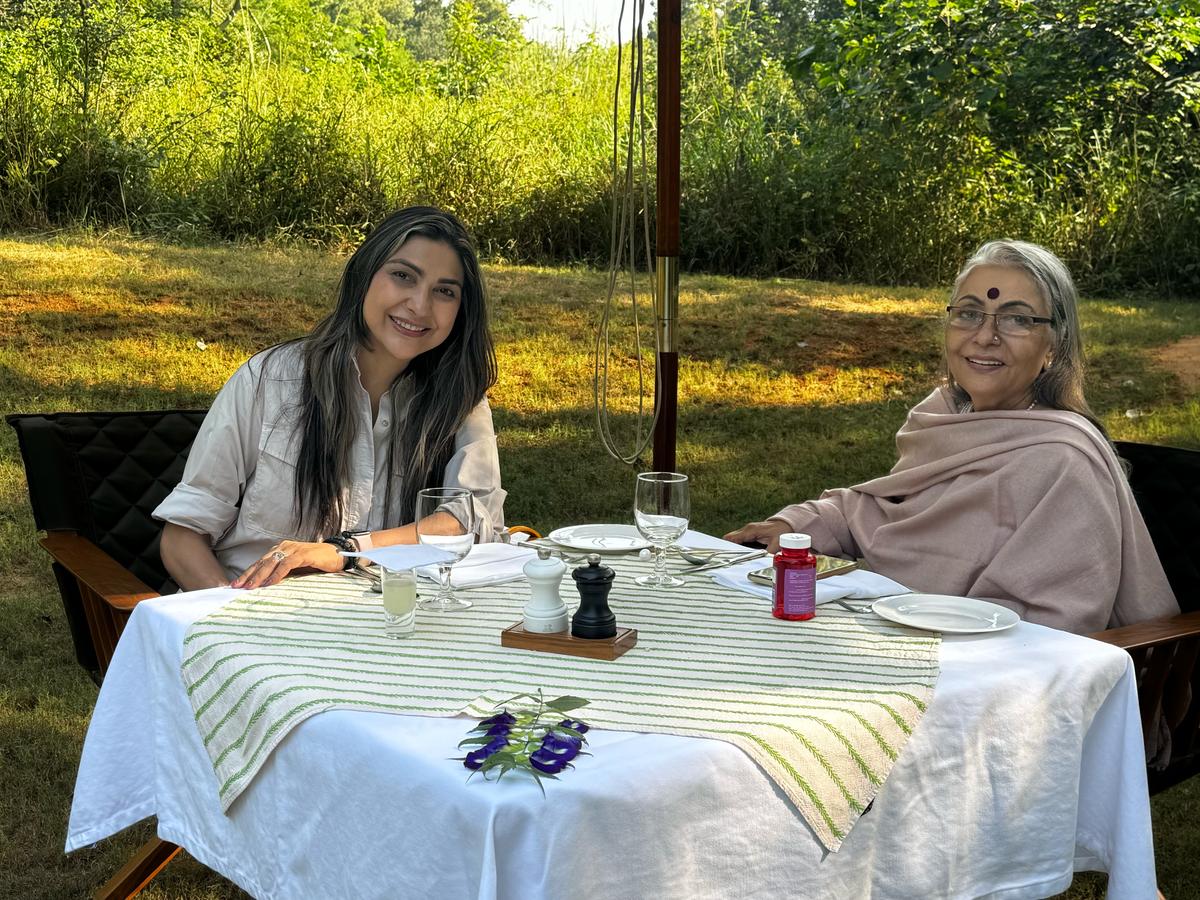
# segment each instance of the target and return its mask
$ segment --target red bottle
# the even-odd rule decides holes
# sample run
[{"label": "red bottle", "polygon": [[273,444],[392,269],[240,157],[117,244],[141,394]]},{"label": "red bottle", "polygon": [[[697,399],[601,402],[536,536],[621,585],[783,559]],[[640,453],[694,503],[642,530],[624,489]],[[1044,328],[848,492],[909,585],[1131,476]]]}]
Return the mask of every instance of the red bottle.
[{"label": "red bottle", "polygon": [[774,558],[775,577],[773,615],[778,618],[792,621],[812,619],[815,614],[816,557],[810,549],[811,539],[809,535],[797,533],[787,533],[780,536],[780,550]]}]

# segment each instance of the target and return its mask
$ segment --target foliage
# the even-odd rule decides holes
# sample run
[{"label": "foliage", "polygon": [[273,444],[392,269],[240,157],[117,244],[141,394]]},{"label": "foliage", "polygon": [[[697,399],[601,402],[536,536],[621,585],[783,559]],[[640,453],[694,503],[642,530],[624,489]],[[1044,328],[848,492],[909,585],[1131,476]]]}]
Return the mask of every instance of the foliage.
[{"label": "foliage", "polygon": [[[716,185],[712,172],[724,172],[736,187],[687,206],[695,230],[682,242],[690,249],[716,245],[696,262],[727,270],[723,259],[746,260],[750,270],[766,255],[771,270],[884,280],[944,282],[969,250],[986,238],[1007,235],[1036,240],[1057,249],[1093,287],[1150,283],[1196,294],[1200,210],[1196,188],[1200,151],[1200,6],[1124,0],[1025,2],[1021,0],[891,0],[868,4],[781,0],[741,3],[711,1],[690,6],[693,59],[684,83],[703,99],[729,98],[713,135],[685,135],[695,149],[683,182]],[[761,100],[761,84],[774,63],[788,74],[790,114],[778,115]],[[750,217],[768,228],[764,241],[728,234],[728,220]],[[698,115],[706,104],[686,94],[685,108]],[[703,61],[720,58],[716,86]]]},{"label": "foliage", "polygon": [[[969,249],[991,236],[1017,236],[1049,244],[1094,289],[1152,286],[1183,295],[1200,295],[1200,5],[1199,0],[697,0],[684,5],[682,187],[683,264],[694,270],[944,284]],[[393,207],[416,201],[437,202],[463,215],[496,259],[602,262],[609,249],[612,90],[618,48],[599,44],[548,46],[526,40],[503,0],[10,0],[0,10],[0,229],[88,222],[228,237],[352,240]],[[652,48],[646,71],[651,99],[655,69]]]},{"label": "foliage", "polygon": [[555,779],[564,770],[573,767],[573,760],[583,753],[589,725],[574,718],[562,718],[568,713],[588,704],[587,700],[569,695],[546,701],[540,689],[537,694],[519,694],[499,703],[491,716],[480,721],[459,744],[459,749],[471,748],[461,760],[466,768],[479,773],[488,781],[493,774],[497,780],[513,770],[531,776],[541,788],[541,778]]}]

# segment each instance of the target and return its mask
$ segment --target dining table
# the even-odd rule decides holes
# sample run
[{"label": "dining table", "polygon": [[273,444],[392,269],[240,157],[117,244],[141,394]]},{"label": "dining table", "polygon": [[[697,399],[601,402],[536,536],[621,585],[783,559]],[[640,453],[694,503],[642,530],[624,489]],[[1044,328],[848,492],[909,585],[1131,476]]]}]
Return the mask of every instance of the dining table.
[{"label": "dining table", "polygon": [[[188,680],[200,626],[247,602],[250,592],[218,587],[139,602],[122,635],[100,691],[83,748],[66,839],[67,852],[90,846],[148,817],[157,817],[157,834],[260,898],[726,898],[731,897],[1036,898],[1063,892],[1078,871],[1106,871],[1110,898],[1156,898],[1154,855],[1135,673],[1128,654],[1110,645],[1023,621],[995,632],[933,635],[879,619],[866,602],[853,612],[820,606],[814,623],[838,621],[931,644],[929,699],[845,829],[831,836],[775,771],[737,741],[660,728],[596,705],[600,723],[587,732],[586,752],[558,777],[536,781],[517,771],[489,780],[465,770],[458,746],[479,718],[449,714],[331,706],[298,721],[267,745],[235,795],[214,760],[193,695],[201,678]],[[613,608],[621,625],[636,624],[639,642],[610,669],[587,669],[633,679],[665,645],[663,632],[703,626],[709,616],[761,617],[782,658],[803,658],[806,623],[774,620],[769,601],[696,573],[675,606],[627,576],[645,564],[633,555],[604,556],[617,575]],[[500,630],[489,623],[519,618],[529,585],[519,580],[461,592],[477,605],[461,613],[418,612],[416,634],[468,632],[451,665],[469,671],[475,655],[521,660],[530,692],[542,687],[537,673],[570,683],[570,657],[500,646]],[[366,585],[357,586],[363,611],[378,605],[378,628],[383,634],[383,610]],[[381,643],[408,654],[421,654],[419,641]],[[720,669],[700,652],[696,669]],[[821,774],[799,771],[796,783],[810,783]],[[568,572],[562,595],[575,593]]]}]

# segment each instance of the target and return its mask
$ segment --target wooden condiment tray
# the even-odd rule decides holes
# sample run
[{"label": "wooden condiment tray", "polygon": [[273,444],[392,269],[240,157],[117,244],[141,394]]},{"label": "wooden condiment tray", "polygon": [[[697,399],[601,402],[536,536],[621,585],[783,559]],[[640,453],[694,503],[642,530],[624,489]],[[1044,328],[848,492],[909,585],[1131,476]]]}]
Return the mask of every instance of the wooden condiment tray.
[{"label": "wooden condiment tray", "polygon": [[574,637],[567,631],[555,633],[535,633],[526,631],[522,623],[518,622],[501,632],[501,646],[595,659],[614,660],[636,645],[637,639],[637,629],[618,627],[614,637],[599,639],[586,639]]}]

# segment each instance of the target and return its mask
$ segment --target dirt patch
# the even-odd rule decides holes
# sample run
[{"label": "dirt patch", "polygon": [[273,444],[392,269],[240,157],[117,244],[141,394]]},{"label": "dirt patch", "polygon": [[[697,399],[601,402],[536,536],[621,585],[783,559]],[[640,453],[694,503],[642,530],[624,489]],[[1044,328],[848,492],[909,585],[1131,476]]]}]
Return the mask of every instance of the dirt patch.
[{"label": "dirt patch", "polygon": [[79,298],[69,293],[55,293],[26,291],[6,292],[0,291],[0,312],[6,318],[32,310],[51,313],[67,313],[76,312],[82,308]]},{"label": "dirt patch", "polygon": [[1200,390],[1200,335],[1185,338],[1164,347],[1154,350],[1151,355],[1155,362],[1161,367],[1175,374],[1186,388],[1193,391]]}]

